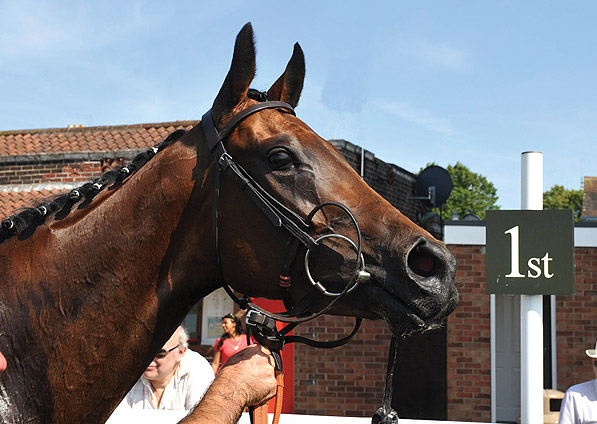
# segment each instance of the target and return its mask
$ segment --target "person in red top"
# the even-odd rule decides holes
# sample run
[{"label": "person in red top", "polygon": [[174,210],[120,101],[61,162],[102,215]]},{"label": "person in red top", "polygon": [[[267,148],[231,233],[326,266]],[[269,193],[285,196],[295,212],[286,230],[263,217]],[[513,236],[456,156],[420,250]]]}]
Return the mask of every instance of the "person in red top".
[{"label": "person in red top", "polygon": [[6,369],[7,365],[6,359],[5,358],[1,352],[0,353],[0,372],[2,372]]},{"label": "person in red top", "polygon": [[247,342],[246,337],[243,333],[241,325],[240,319],[231,313],[222,318],[222,327],[224,331],[222,337],[218,338],[214,347],[215,352],[212,364],[213,369],[216,374],[228,360],[233,355],[247,347]]}]

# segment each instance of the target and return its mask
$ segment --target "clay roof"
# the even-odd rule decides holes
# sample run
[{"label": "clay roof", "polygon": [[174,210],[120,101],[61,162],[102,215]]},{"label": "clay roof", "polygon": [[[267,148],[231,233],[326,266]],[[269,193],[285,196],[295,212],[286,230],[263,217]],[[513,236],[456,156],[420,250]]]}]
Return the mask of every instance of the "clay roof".
[{"label": "clay roof", "polygon": [[[46,156],[46,160],[55,155],[85,153],[89,152],[138,151],[155,145],[177,129],[183,128],[189,130],[200,121],[178,121],[174,122],[112,126],[80,127],[0,131],[0,161],[26,160],[30,157],[38,159],[40,155]],[[34,186],[0,186],[0,220],[17,212],[22,208],[35,205],[36,201],[52,197],[74,188],[75,184],[56,184],[48,183]]]},{"label": "clay roof", "polygon": [[134,150],[143,149],[155,145],[176,129],[183,128],[189,130],[199,121],[177,121],[154,124],[143,124],[112,126],[84,127],[23,130],[0,131],[0,158],[17,156],[30,155],[71,153]]},{"label": "clay roof", "polygon": [[0,220],[19,212],[20,209],[27,207],[35,206],[36,202],[39,201],[50,198],[68,191],[75,187],[65,186],[64,187],[56,186],[54,187],[28,187],[20,189],[16,189],[6,188],[0,189]]}]

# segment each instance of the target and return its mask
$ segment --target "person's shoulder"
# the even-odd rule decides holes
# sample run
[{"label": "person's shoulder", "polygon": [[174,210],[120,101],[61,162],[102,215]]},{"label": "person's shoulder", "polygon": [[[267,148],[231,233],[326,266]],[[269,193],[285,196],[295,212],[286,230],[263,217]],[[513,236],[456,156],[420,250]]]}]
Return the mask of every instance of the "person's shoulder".
[{"label": "person's shoulder", "polygon": [[576,384],[568,388],[569,389],[565,392],[570,394],[579,393],[583,394],[587,392],[588,390],[592,390],[595,384],[596,384],[596,380],[590,380],[588,381]]},{"label": "person's shoulder", "polygon": [[199,353],[189,348],[188,347],[183,357],[191,361],[196,362],[203,362],[208,363],[206,359]]},{"label": "person's shoulder", "polygon": [[198,371],[211,373],[213,376],[213,369],[209,362],[202,355],[197,352],[187,348],[185,353],[181,362],[181,367],[183,367],[185,371],[190,372],[194,372]]},{"label": "person's shoulder", "polygon": [[129,408],[136,409],[143,408],[143,403],[145,396],[145,392],[144,388],[150,384],[142,375],[130,390],[122,401],[119,407],[120,408],[124,406]]}]

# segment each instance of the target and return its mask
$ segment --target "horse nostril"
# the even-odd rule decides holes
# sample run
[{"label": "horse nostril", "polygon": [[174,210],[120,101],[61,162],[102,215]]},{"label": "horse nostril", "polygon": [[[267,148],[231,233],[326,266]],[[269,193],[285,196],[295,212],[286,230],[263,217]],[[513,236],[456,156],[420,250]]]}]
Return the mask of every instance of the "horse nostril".
[{"label": "horse nostril", "polygon": [[434,274],[435,264],[435,256],[421,248],[421,246],[418,246],[409,253],[408,258],[408,265],[411,270],[416,274],[424,277],[428,277]]}]

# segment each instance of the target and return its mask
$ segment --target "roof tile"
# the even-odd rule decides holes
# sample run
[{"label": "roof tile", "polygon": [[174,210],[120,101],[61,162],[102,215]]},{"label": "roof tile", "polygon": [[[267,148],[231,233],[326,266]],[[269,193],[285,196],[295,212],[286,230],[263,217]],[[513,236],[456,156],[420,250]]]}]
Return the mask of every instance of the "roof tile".
[{"label": "roof tile", "polygon": [[70,190],[66,188],[55,188],[49,189],[43,188],[41,189],[35,189],[18,191],[14,190],[4,190],[0,191],[0,220],[12,215],[13,215],[23,208],[34,206],[36,202],[53,197],[57,195],[65,193]]},{"label": "roof tile", "polygon": [[200,121],[177,121],[164,123],[72,128],[62,128],[6,131],[0,131],[0,157],[40,154],[75,153],[93,151],[97,152],[102,151],[130,150],[143,149],[154,145],[161,141],[174,130],[179,128],[190,129]]},{"label": "roof tile", "polygon": [[[200,121],[177,121],[173,122],[112,126],[105,126],[74,128],[61,128],[7,131],[0,131],[0,163],[3,157],[35,155],[44,154],[48,155],[69,153],[137,150],[145,149],[158,143],[164,139],[175,130],[181,128],[189,130]],[[68,185],[60,186],[50,185],[44,186],[0,186],[0,219],[13,215],[23,208],[33,206],[38,201],[53,197],[66,192],[73,188]]]}]

